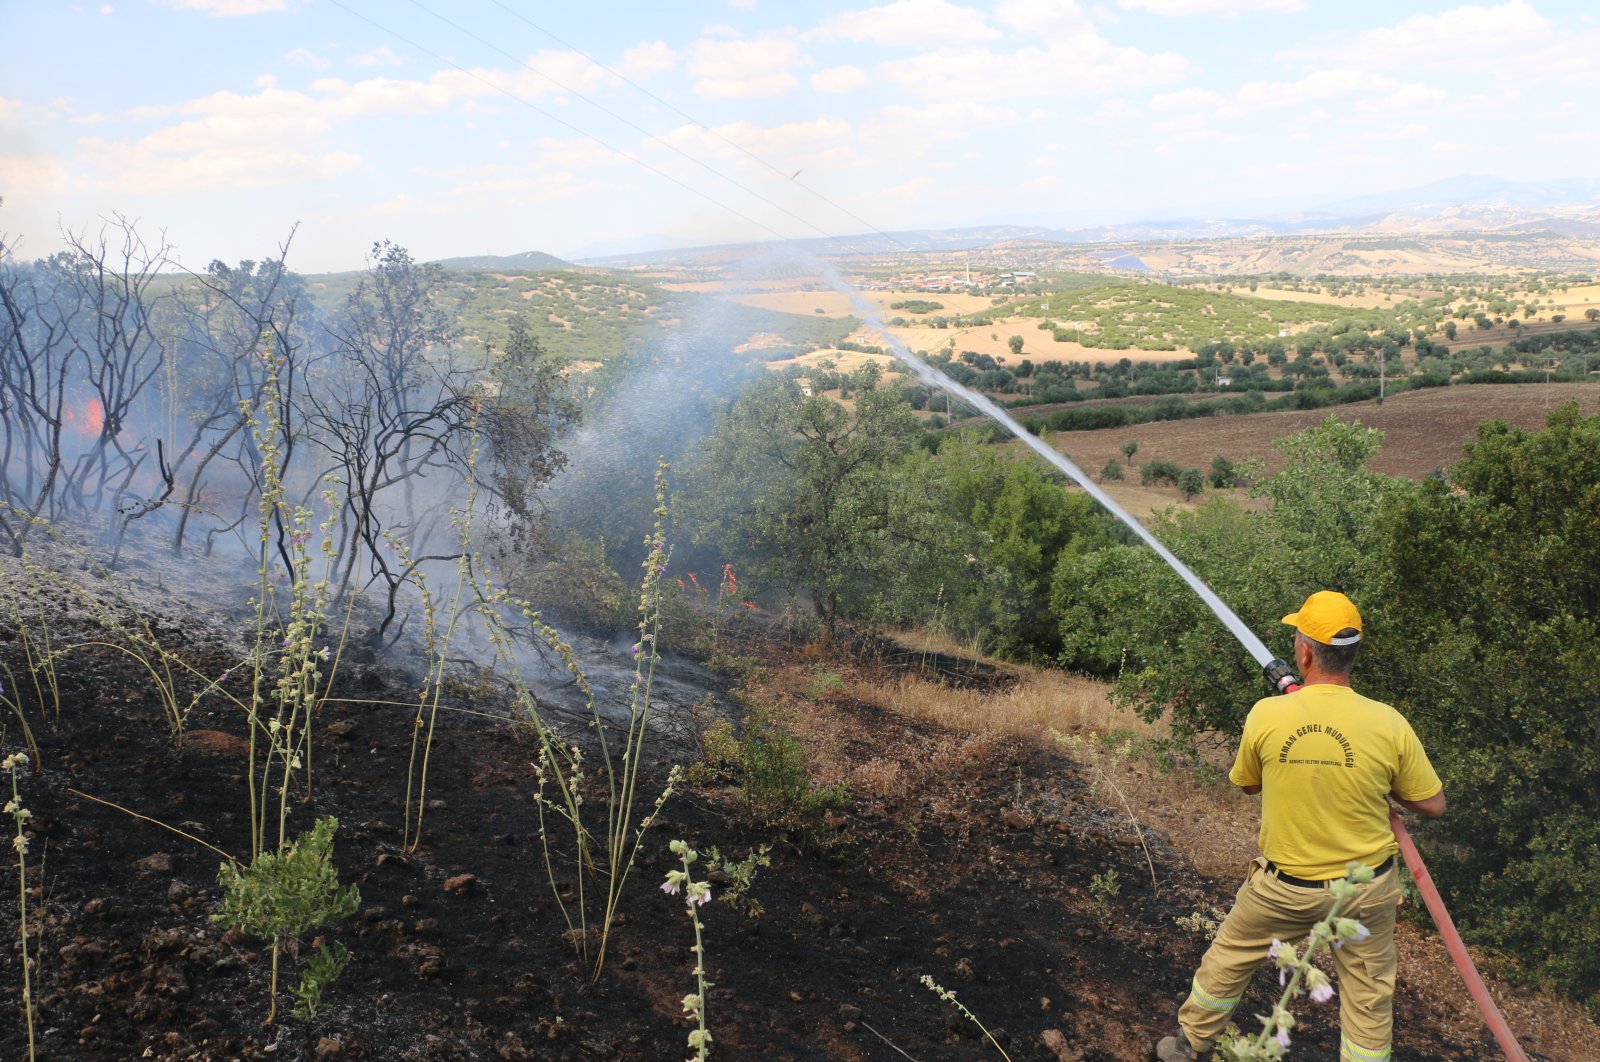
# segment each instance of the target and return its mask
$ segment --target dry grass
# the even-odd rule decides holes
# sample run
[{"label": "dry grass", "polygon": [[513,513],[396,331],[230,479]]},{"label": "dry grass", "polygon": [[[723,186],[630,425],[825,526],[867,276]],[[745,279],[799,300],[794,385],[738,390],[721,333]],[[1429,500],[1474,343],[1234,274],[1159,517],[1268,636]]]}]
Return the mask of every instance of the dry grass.
[{"label": "dry grass", "polygon": [[[1257,802],[1221,780],[1202,784],[1191,770],[1162,771],[1151,758],[1134,754],[1130,746],[1140,739],[1161,739],[1169,733],[1164,723],[1151,723],[1111,701],[1106,683],[1060,672],[989,663],[1015,673],[1019,680],[1008,689],[992,692],[954,689],[941,682],[912,676],[885,682],[882,676],[856,676],[845,687],[850,697],[978,739],[1004,737],[1049,742],[1051,730],[1097,743],[1103,734],[1128,738],[1097,757],[1097,766],[1109,784],[1122,791],[1138,819],[1165,832],[1202,872],[1225,877],[1237,873],[1256,854]],[[912,640],[914,647],[948,652],[953,646],[937,636],[924,635]],[[1213,769],[1226,769],[1228,759],[1219,750],[1202,757]],[[1118,808],[1118,798],[1108,790],[1104,798],[1108,808]]]},{"label": "dry grass", "polygon": [[[1222,778],[1206,783],[1197,771],[1181,768],[1165,773],[1137,750],[1135,738],[1160,738],[1168,732],[1162,723],[1150,723],[1111,702],[1107,684],[1082,677],[984,660],[986,664],[1017,676],[1012,688],[991,692],[956,689],[924,678],[902,677],[885,683],[881,674],[847,674],[841,693],[907,717],[935,723],[956,735],[938,742],[923,766],[874,760],[857,767],[849,779],[857,792],[883,800],[905,791],[919,779],[955,775],[992,755],[997,743],[1010,740],[1047,740],[1050,729],[1080,736],[1085,746],[1075,758],[1092,761],[1099,798],[1109,811],[1120,815],[1124,798],[1142,827],[1158,830],[1203,873],[1225,880],[1238,879],[1258,851],[1259,798],[1245,795]],[[1492,992],[1525,1046],[1560,1062],[1587,1062],[1600,1030],[1582,1004],[1508,984],[1487,974]],[[1442,1022],[1466,1039],[1476,1036],[1483,1023],[1436,932],[1403,924],[1399,933],[1401,977],[1428,997]],[[900,639],[913,648],[961,655],[964,649],[943,635],[923,633]],[[1225,770],[1230,758],[1219,748],[1202,753],[1202,763]]]},{"label": "dry grass", "polygon": [[[1079,748],[1065,753],[1086,765],[1098,800],[1112,818],[1124,817],[1124,799],[1143,830],[1159,833],[1201,872],[1224,881],[1237,881],[1258,850],[1259,798],[1244,795],[1218,774],[1230,761],[1221,748],[1202,753],[1203,772],[1184,767],[1164,772],[1138,741],[1166,736],[1162,723],[1150,723],[1111,702],[1108,685],[1091,679],[982,658],[943,634],[923,632],[898,639],[910,649],[967,658],[1012,678],[1007,688],[984,691],[954,688],[931,678],[890,674],[873,665],[843,662],[821,646],[803,646],[796,664],[775,667],[758,689],[761,700],[781,706],[785,724],[813,751],[812,772],[819,784],[848,783],[854,796],[893,813],[914,803],[923,812],[955,823],[970,820],[970,794],[961,779],[977,777],[1013,756],[1018,742],[1046,742],[1059,749],[1049,731],[1078,736]],[[1516,987],[1490,974],[1491,990],[1526,1047],[1558,1062],[1585,1062],[1600,1031],[1581,1004]],[[1468,1041],[1479,1034],[1482,1024],[1436,932],[1404,923],[1398,933],[1402,980],[1419,991],[1434,1021]],[[890,713],[862,734],[862,704]]]}]

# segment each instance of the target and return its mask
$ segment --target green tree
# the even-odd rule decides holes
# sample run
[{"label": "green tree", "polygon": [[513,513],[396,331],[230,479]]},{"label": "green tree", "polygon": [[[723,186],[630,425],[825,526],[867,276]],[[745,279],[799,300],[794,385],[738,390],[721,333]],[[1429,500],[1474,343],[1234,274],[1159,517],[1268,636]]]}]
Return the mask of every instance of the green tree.
[{"label": "green tree", "polygon": [[[1049,582],[1061,552],[1100,540],[1106,520],[1084,494],[1066,492],[1055,475],[1034,459],[985,444],[976,433],[968,433],[941,448],[936,461],[936,478],[920,480],[921,488],[937,498],[945,526],[956,529],[964,537],[949,556],[961,560],[960,570],[942,577],[955,619],[964,631],[998,654],[1015,657],[1051,657],[1059,648],[1059,633],[1049,605]],[[925,531],[914,537],[926,542]]]},{"label": "green tree", "polygon": [[1205,483],[1204,473],[1199,468],[1183,468],[1179,474],[1177,484],[1186,501],[1191,500],[1203,491]]},{"label": "green tree", "polygon": [[1139,445],[1136,440],[1129,440],[1120,448],[1126,460],[1131,463],[1135,454],[1138,451]]},{"label": "green tree", "polygon": [[[1381,432],[1329,416],[1323,423],[1274,444],[1288,459],[1284,468],[1252,489],[1252,496],[1271,505],[1257,512],[1219,496],[1189,512],[1173,512],[1154,521],[1153,533],[1217,592],[1248,625],[1288,658],[1289,640],[1279,620],[1290,607],[1317,589],[1338,588],[1366,605],[1381,561],[1380,505],[1386,493],[1406,486],[1365,468],[1381,441]],[[1234,740],[1249,706],[1265,692],[1257,665],[1206,607],[1147,547],[1119,546],[1063,554],[1052,581],[1052,600],[1062,636],[1062,664],[1116,677],[1113,695],[1151,720],[1168,714],[1176,743],[1183,744],[1199,734],[1219,732]]]},{"label": "green tree", "polygon": [[1584,418],[1573,403],[1550,413],[1546,429],[1530,433],[1498,421],[1479,425],[1477,439],[1447,476],[1397,499],[1385,521],[1382,609],[1375,644],[1385,651],[1381,673],[1395,702],[1405,704],[1446,783],[1452,811],[1434,827],[1448,844],[1432,856],[1435,875],[1448,887],[1452,910],[1474,938],[1517,954],[1525,970],[1592,997],[1600,987],[1600,743],[1595,740],[1595,692],[1600,684],[1600,478],[1600,416]]},{"label": "green tree", "polygon": [[1103,482],[1123,481],[1124,477],[1123,464],[1113,457],[1108,459],[1101,471],[1099,479]]},{"label": "green tree", "polygon": [[1237,477],[1236,467],[1233,461],[1221,454],[1216,454],[1213,459],[1210,474],[1210,482],[1213,487],[1219,489],[1231,488],[1236,485]]},{"label": "green tree", "polygon": [[853,410],[823,396],[805,396],[796,375],[775,376],[759,382],[732,404],[705,441],[695,475],[691,513],[698,539],[716,542],[730,558],[754,569],[759,577],[807,595],[831,633],[841,618],[861,613],[893,573],[896,529],[916,523],[893,518],[896,506],[917,505],[922,491],[890,474],[921,434],[916,418],[895,387],[880,387],[881,370],[871,363],[852,373],[848,381],[857,394]]}]

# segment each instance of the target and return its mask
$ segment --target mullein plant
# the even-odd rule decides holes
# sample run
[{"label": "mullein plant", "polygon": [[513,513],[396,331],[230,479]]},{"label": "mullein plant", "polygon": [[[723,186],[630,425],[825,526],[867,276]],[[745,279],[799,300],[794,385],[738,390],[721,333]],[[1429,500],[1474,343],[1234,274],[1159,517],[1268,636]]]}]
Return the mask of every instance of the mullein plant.
[{"label": "mullein plant", "polygon": [[1274,940],[1268,956],[1277,968],[1283,991],[1269,1014],[1258,1016],[1262,1022],[1262,1030],[1252,1038],[1239,1034],[1227,1035],[1215,1045],[1218,1057],[1226,1062],[1250,1062],[1281,1059],[1288,1053],[1296,1020],[1287,1008],[1299,995],[1308,995],[1315,1002],[1326,1002],[1334,996],[1334,990],[1326,974],[1312,963],[1318,950],[1340,947],[1344,942],[1366,938],[1370,932],[1358,921],[1341,915],[1358,893],[1359,886],[1370,882],[1374,876],[1371,868],[1352,861],[1345,877],[1330,885],[1333,903],[1327,916],[1313,926],[1301,952],[1292,944]]},{"label": "mullein plant", "polygon": [[1009,1054],[1003,1049],[995,1038],[971,1010],[959,1001],[954,992],[945,988],[934,980],[931,975],[923,974],[919,981],[942,1000],[955,1008],[978,1028],[986,1039],[1007,1061],[1011,1062]]},{"label": "mullein plant", "polygon": [[707,1027],[706,1011],[707,991],[713,984],[706,979],[703,928],[698,909],[711,901],[710,883],[704,880],[695,881],[692,876],[692,866],[698,859],[698,853],[683,840],[673,840],[668,849],[679,857],[682,869],[668,870],[662,890],[670,895],[683,895],[687,913],[693,925],[695,942],[691,949],[695,962],[693,971],[696,981],[696,991],[683,997],[682,1006],[684,1015],[697,1025],[688,1035],[687,1043],[693,1053],[687,1062],[704,1062],[709,1056],[713,1039]]},{"label": "mullein plant", "polygon": [[[61,573],[33,563],[26,550],[22,560],[29,587],[53,585],[77,598],[104,631],[121,636],[121,642],[104,637],[57,647],[53,646],[41,617],[42,654],[36,656],[31,669],[44,674],[55,710],[59,716],[59,691],[56,683],[55,660],[72,651],[95,648],[106,649],[126,655],[147,674],[161,703],[170,738],[175,748],[182,746],[186,715],[177,698],[177,673],[194,670],[160,644],[149,621],[118,586],[110,571],[91,556],[88,550],[70,540],[44,520],[0,502],[7,510],[42,531],[52,542],[77,556],[83,569],[91,571],[99,578],[94,593]],[[125,621],[108,603],[108,597],[120,605],[131,620]],[[42,707],[44,695],[42,688],[39,692]]]},{"label": "mullein plant", "polygon": [[15,831],[12,846],[17,856],[19,879],[19,921],[23,978],[22,999],[25,1012],[28,1040],[28,1057],[31,1061],[35,1055],[34,1015],[28,930],[26,863],[29,842],[25,828],[32,815],[21,803],[17,774],[29,766],[29,757],[21,752],[10,755],[0,762],[0,768],[10,775],[12,797],[3,810],[14,819]]},{"label": "mullein plant", "polygon": [[[485,565],[478,559],[470,566],[477,605],[490,641],[507,672],[519,710],[535,736],[538,750],[534,766],[538,834],[553,899],[567,926],[567,934],[597,980],[603,970],[610,933],[620,909],[624,889],[644,835],[682,779],[681,769],[674,766],[650,810],[640,817],[640,769],[647,737],[660,621],[663,576],[668,556],[664,530],[667,513],[667,465],[663,461],[657,470],[655,522],[649,537],[638,611],[638,639],[631,648],[635,666],[627,724],[616,748],[572,646],[525,600],[513,596],[507,587],[484,576]],[[521,615],[529,631],[559,658],[587,703],[588,727],[594,731],[607,791],[604,838],[591,829],[584,790],[585,754],[580,743],[566,741],[546,724],[517,657],[515,637],[505,618],[509,614]],[[570,901],[562,892],[563,874],[548,830],[554,820],[564,821],[572,834],[571,872],[574,895]],[[596,878],[602,897],[591,896],[589,877]],[[591,905],[599,905],[591,919]]]},{"label": "mullein plant", "polygon": [[[17,639],[23,651],[23,660],[42,717],[49,715],[59,720],[60,710],[60,694],[53,654],[51,628],[43,609],[33,616],[25,615],[20,595],[10,592],[10,587],[0,587],[0,607],[10,619],[17,632]],[[27,587],[39,586],[46,573],[34,563],[28,550],[24,548],[21,558],[24,578],[21,585]]]},{"label": "mullein plant", "polygon": [[[326,816],[296,839],[287,830],[297,771],[309,775],[312,721],[338,666],[331,649],[317,644],[326,626],[332,576],[336,560],[335,535],[342,502],[330,479],[319,495],[325,511],[319,523],[314,511],[287,503],[280,461],[283,454],[277,380],[281,361],[268,345],[263,355],[267,365],[267,422],[258,421],[248,403],[241,404],[261,458],[258,509],[258,591],[256,599],[256,645],[249,662],[251,681],[248,699],[232,698],[246,710],[249,733],[247,784],[250,810],[251,860],[247,866],[223,863],[217,878],[224,894],[215,919],[272,942],[268,1023],[276,1018],[280,959],[303,932],[347,917],[360,901],[354,887],[340,889],[330,853],[337,821]],[[319,1002],[321,987],[343,968],[344,951],[336,944],[307,972],[317,983],[301,987]],[[280,607],[276,589],[274,546],[280,530],[287,559],[288,602]]]}]

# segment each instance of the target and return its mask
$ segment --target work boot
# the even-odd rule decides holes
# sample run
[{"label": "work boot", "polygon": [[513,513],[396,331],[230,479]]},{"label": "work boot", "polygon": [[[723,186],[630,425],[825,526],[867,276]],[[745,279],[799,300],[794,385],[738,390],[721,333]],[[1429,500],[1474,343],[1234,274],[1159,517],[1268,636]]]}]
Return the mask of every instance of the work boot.
[{"label": "work boot", "polygon": [[1180,1028],[1175,1035],[1167,1036],[1159,1041],[1155,1050],[1155,1057],[1161,1062],[1193,1062],[1193,1060],[1210,1058],[1210,1052],[1198,1053],[1193,1051],[1186,1036]]}]

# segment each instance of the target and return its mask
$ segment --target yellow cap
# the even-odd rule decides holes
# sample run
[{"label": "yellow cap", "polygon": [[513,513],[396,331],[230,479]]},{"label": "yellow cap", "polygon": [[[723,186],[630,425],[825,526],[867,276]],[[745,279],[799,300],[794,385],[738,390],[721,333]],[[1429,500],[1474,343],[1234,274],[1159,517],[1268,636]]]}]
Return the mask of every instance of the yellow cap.
[{"label": "yellow cap", "polygon": [[[1338,646],[1347,646],[1361,641],[1362,620],[1354,604],[1343,593],[1324,589],[1309,596],[1298,612],[1283,617],[1283,623],[1293,626],[1308,638],[1323,644]],[[1344,629],[1353,629],[1357,632],[1354,636],[1336,637]]]}]

